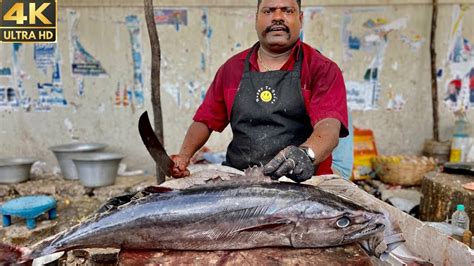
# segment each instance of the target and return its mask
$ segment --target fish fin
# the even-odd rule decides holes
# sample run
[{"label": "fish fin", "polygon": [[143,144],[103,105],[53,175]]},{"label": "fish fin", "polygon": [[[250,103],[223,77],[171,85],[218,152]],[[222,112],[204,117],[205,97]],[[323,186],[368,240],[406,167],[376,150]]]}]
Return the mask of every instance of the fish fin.
[{"label": "fish fin", "polygon": [[272,176],[268,176],[263,173],[263,166],[254,166],[244,170],[244,178],[250,180],[250,182],[264,183],[268,183],[277,182],[279,181],[272,180],[271,177]]},{"label": "fish fin", "polygon": [[254,166],[249,168],[245,169],[244,174],[230,173],[225,173],[225,179],[223,176],[219,175],[214,176],[204,181],[206,183],[217,184],[223,182],[227,184],[232,182],[239,183],[245,182],[260,183],[270,183],[274,181],[270,177],[263,174],[263,167]]},{"label": "fish fin", "polygon": [[[293,221],[286,219],[272,217],[261,219],[267,213],[268,207],[264,205],[256,206],[234,210],[222,211],[217,214],[208,216],[200,220],[195,222],[196,228],[202,228],[197,231],[190,231],[189,233],[194,236],[197,235],[205,235],[210,238],[216,240],[228,239],[229,240],[233,239],[241,233],[253,233],[257,234],[266,230],[269,229],[268,231],[274,231],[286,225],[290,225]],[[222,220],[222,216],[226,216],[228,220],[232,221],[232,224],[228,226],[210,226],[207,230],[198,225],[201,224],[214,225]]]},{"label": "fish fin", "polygon": [[111,198],[100,207],[99,208],[96,212],[97,213],[103,213],[116,208],[129,202],[135,197],[137,193],[127,193]]},{"label": "fish fin", "polygon": [[165,193],[173,191],[173,189],[168,187],[158,186],[149,186],[144,189],[145,192],[154,193]]},{"label": "fish fin", "polygon": [[245,170],[244,175],[239,174],[235,173],[222,173],[222,175],[216,175],[203,181],[205,184],[196,184],[184,189],[193,188],[197,188],[197,187],[201,188],[206,186],[209,187],[214,187],[218,185],[224,185],[222,186],[230,185],[248,183],[259,183],[264,184],[269,183],[280,182],[271,179],[270,177],[263,174],[263,167],[254,166]]},{"label": "fish fin", "polygon": [[0,265],[6,265],[22,263],[26,261],[29,261],[28,257],[31,252],[28,248],[18,247],[10,245],[4,243],[0,243]]},{"label": "fish fin", "polygon": [[103,213],[116,208],[123,205],[154,193],[165,193],[173,191],[173,189],[167,187],[155,186],[148,186],[142,190],[137,192],[123,194],[110,199],[101,206],[95,213]]},{"label": "fish fin", "polygon": [[206,185],[207,184],[211,183],[216,183],[225,182],[225,181],[219,174],[218,176],[210,178],[211,179],[205,180]]},{"label": "fish fin", "polygon": [[95,213],[102,213],[118,208],[118,207],[136,200],[154,193],[165,193],[173,191],[173,189],[167,187],[155,186],[148,186],[142,190],[137,192],[123,194],[110,199],[101,206]]}]

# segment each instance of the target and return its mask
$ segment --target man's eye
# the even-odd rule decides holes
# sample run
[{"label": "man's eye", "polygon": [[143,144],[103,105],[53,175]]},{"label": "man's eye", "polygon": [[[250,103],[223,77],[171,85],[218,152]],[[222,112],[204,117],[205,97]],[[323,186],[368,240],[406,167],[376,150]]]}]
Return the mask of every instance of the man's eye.
[{"label": "man's eye", "polygon": [[269,14],[270,12],[270,10],[263,10],[264,15],[265,14]]},{"label": "man's eye", "polygon": [[294,10],[292,9],[287,9],[286,12],[288,14],[293,14],[294,12]]}]

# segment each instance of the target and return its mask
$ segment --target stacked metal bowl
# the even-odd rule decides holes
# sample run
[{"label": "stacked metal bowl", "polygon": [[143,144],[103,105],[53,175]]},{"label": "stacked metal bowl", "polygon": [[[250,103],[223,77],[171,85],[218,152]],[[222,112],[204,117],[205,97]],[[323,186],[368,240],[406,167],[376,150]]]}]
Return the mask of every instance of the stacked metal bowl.
[{"label": "stacked metal bowl", "polygon": [[72,144],[67,144],[55,146],[49,148],[55,155],[64,178],[71,180],[75,180],[79,179],[78,173],[75,165],[72,159],[79,155],[87,154],[100,151],[106,148],[107,146],[106,144],[96,143],[70,143]]},{"label": "stacked metal bowl", "polygon": [[37,160],[33,158],[0,158],[0,183],[7,184],[11,184],[23,182],[29,180],[30,176],[31,167]]},{"label": "stacked metal bowl", "polygon": [[57,159],[62,172],[65,179],[74,180],[78,179],[83,186],[92,188],[113,185],[115,182],[120,161],[124,158],[122,155],[116,153],[102,152],[108,145],[99,143],[74,143],[72,144],[68,144],[50,147],[50,150],[53,151]]},{"label": "stacked metal bowl", "polygon": [[114,153],[107,153],[101,152],[99,153],[93,153],[80,155],[73,158],[74,163],[77,169],[80,182],[83,186],[92,188],[113,185],[115,182],[118,170],[119,164],[123,157],[122,155]]}]

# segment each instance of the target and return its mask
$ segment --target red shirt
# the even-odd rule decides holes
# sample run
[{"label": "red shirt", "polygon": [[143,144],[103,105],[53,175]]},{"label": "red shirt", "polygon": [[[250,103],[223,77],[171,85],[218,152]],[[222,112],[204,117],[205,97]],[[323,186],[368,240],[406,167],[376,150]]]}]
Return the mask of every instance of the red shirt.
[{"label": "red shirt", "polygon": [[[298,52],[302,47],[304,56],[302,64],[301,78],[302,92],[306,109],[310,118],[313,128],[320,120],[327,118],[334,118],[340,121],[342,125],[340,133],[340,137],[344,137],[348,135],[347,124],[348,118],[345,85],[341,71],[335,63],[321,54],[313,48],[307,44],[298,40],[288,60],[280,70],[291,71],[298,56]],[[229,123],[232,107],[243,73],[245,59],[250,49],[248,49],[232,57],[219,68],[212,83],[207,91],[205,99],[198,109],[193,119],[197,122],[201,122],[207,125],[211,130],[215,131],[222,132]],[[255,51],[250,58],[250,65],[251,71],[259,71],[257,60],[257,54]],[[329,170],[331,163],[331,158],[323,163],[325,165],[329,164]],[[327,171],[318,171],[319,174],[333,173]],[[324,165],[321,162],[320,168]]]}]

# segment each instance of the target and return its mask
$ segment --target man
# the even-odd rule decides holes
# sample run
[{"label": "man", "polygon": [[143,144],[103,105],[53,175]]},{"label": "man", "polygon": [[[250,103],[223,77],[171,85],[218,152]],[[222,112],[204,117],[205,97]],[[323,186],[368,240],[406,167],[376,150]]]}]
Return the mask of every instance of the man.
[{"label": "man", "polygon": [[190,175],[187,169],[191,156],[205,144],[213,131],[221,132],[230,123],[233,134],[233,138],[227,149],[226,160],[223,164],[242,170],[255,165],[264,165],[264,173],[275,179],[286,176],[299,183],[317,174],[331,174],[331,153],[338,143],[338,138],[347,136],[347,110],[345,86],[341,72],[337,65],[303,42],[299,38],[302,26],[303,14],[301,10],[301,0],[259,0],[256,17],[256,29],[259,41],[253,47],[234,56],[220,67],[201,105],[194,116],[194,121],[188,129],[179,154],[171,156],[174,162],[173,176],[178,178]]}]

